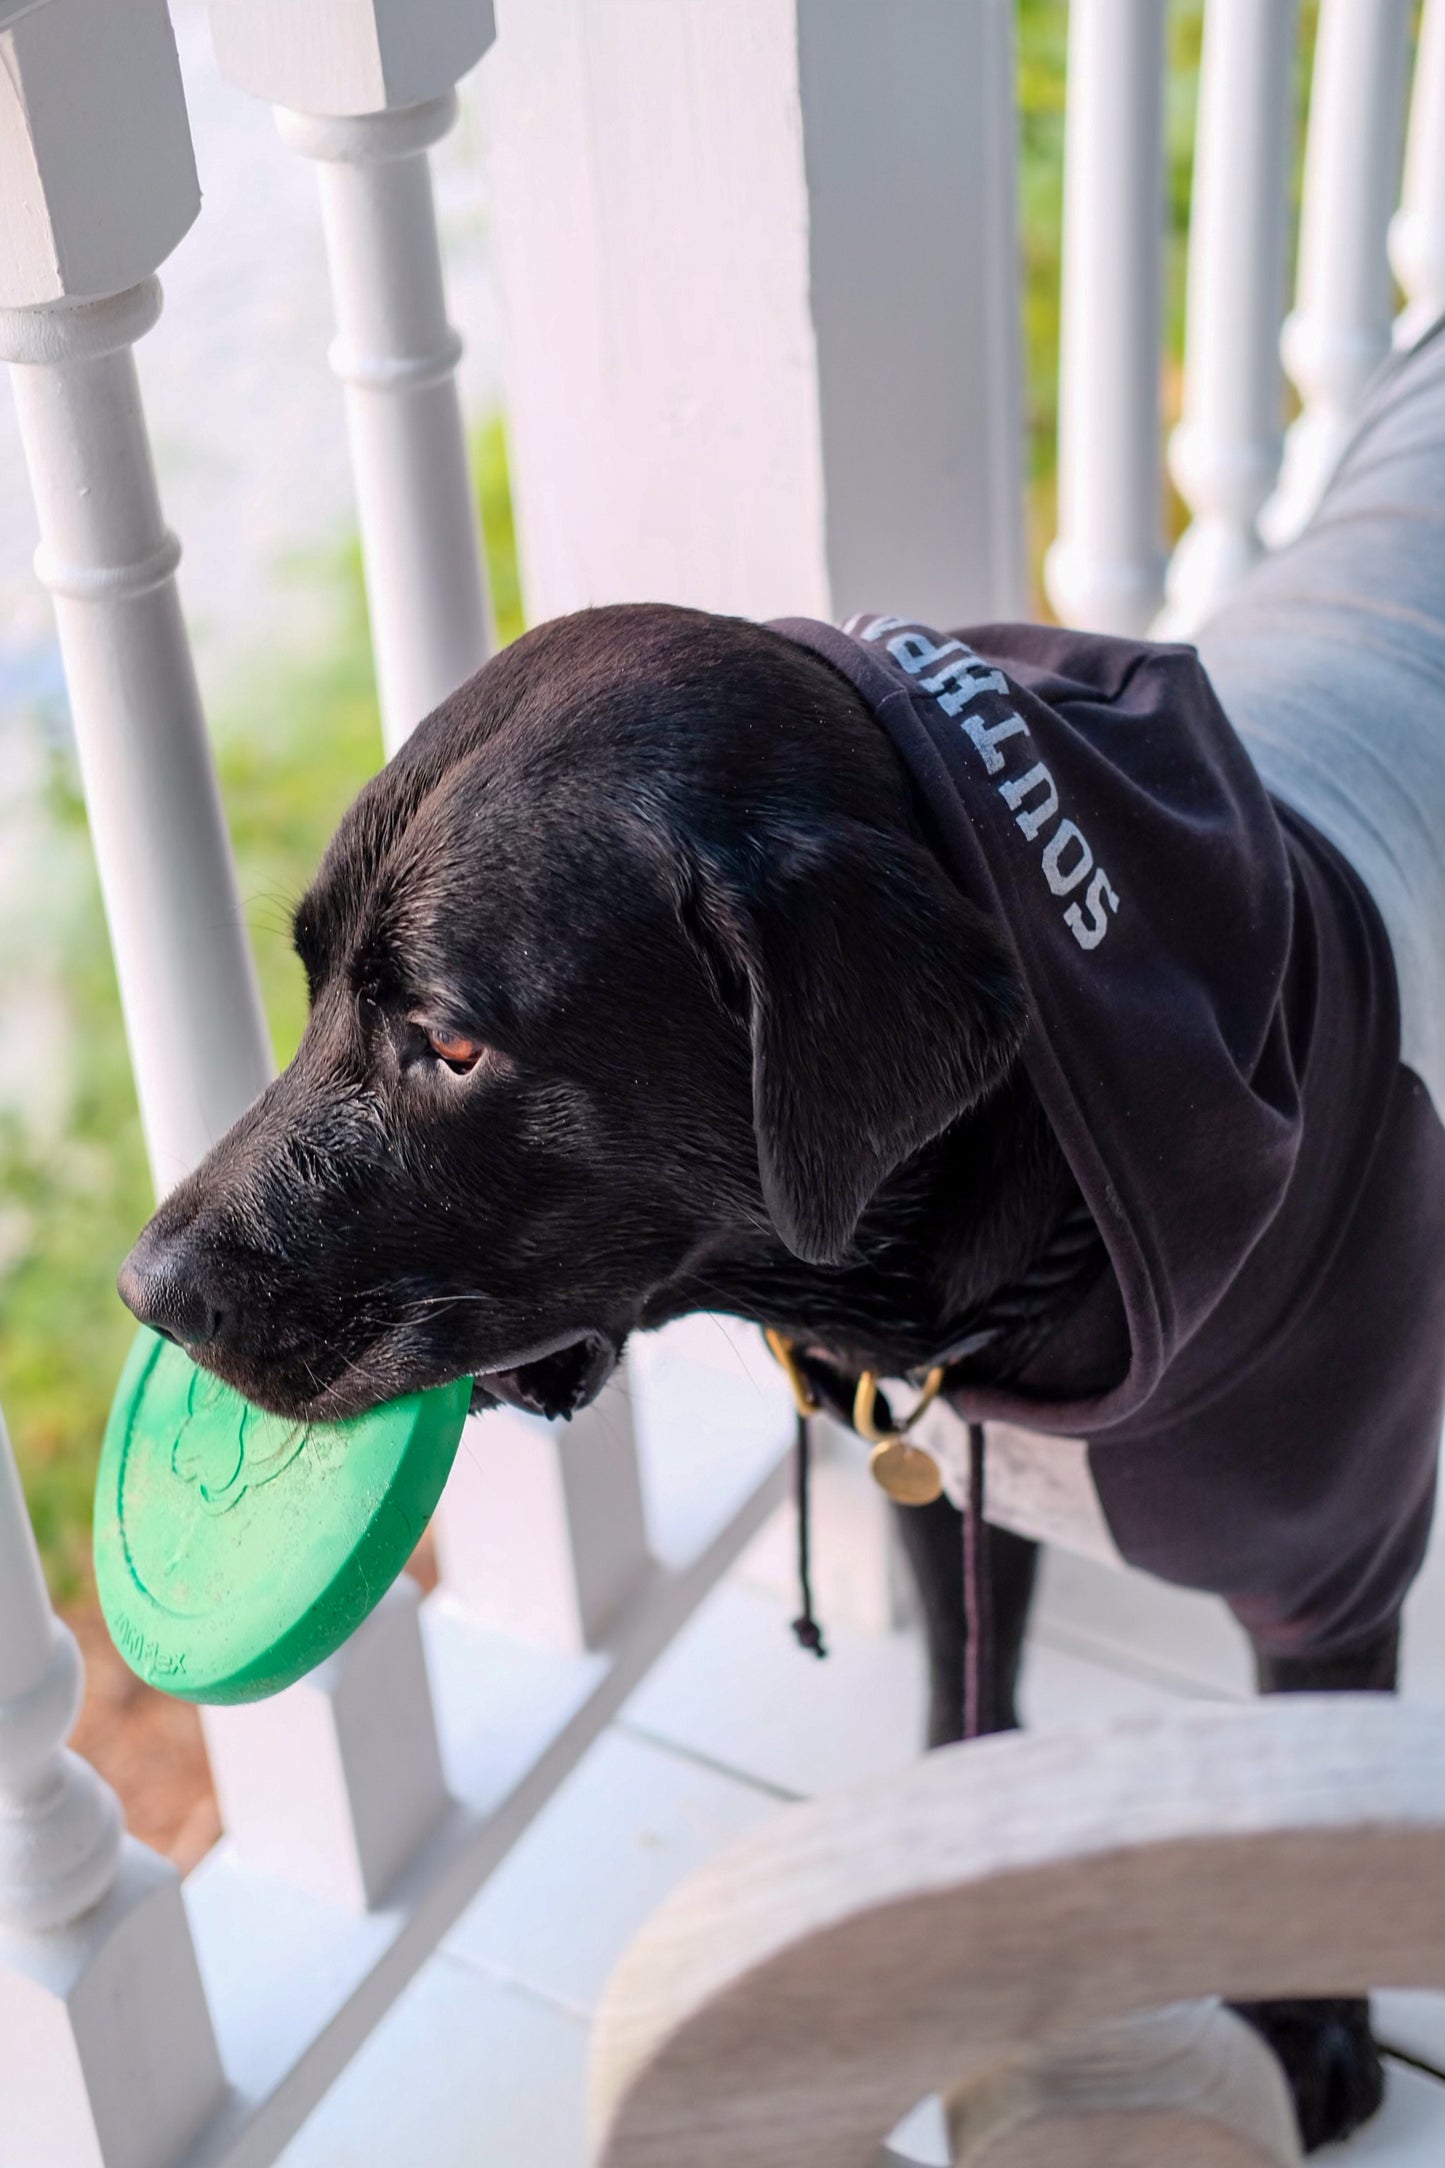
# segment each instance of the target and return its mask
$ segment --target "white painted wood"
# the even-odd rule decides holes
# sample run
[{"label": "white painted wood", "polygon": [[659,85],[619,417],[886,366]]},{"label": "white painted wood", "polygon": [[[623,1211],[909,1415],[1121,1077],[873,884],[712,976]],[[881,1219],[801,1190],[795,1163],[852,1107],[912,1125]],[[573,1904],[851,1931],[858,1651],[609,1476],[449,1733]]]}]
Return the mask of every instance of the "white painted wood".
[{"label": "white painted wood", "polygon": [[710,1468],[700,1494],[659,1500],[658,1522],[692,1531],[687,1552],[669,1552],[642,1596],[625,1614],[604,1649],[573,1658],[475,1630],[441,1597],[426,1600],[423,1624],[449,1791],[458,1803],[393,1884],[384,1903],[361,1916],[254,1867],[224,1840],[188,1879],[185,1892],[232,2092],[186,2159],[186,2168],[260,2168],[273,2160],[488,1876],[507,1854],[776,1505],[786,1486],[786,1444],[769,1419],[735,1434],[732,1468]]},{"label": "white painted wood", "polygon": [[72,1924],[42,1934],[0,1935],[0,2157],[19,2168],[174,2168],[222,2098],[224,2082],[178,1878],[169,1863],[127,1838],[108,1894]]},{"label": "white painted wood", "polygon": [[582,2018],[505,1980],[477,1973],[442,1954],[431,1963],[280,2157],[280,2168],[386,2168],[393,2163],[415,2163],[417,2168],[577,2168],[586,2159],[585,2094],[586,2032]]},{"label": "white painted wood", "polygon": [[1295,306],[1283,329],[1284,364],[1302,399],[1302,412],[1287,434],[1281,482],[1260,517],[1260,532],[1270,547],[1281,547],[1304,527],[1334,467],[1369,379],[1390,348],[1392,303],[1387,247],[1388,226],[1397,200],[1404,124],[1405,75],[1412,0],[1321,0],[1311,93]]},{"label": "white painted wood", "polygon": [[[0,351],[9,357],[43,538],[37,566],[55,600],[92,834],[101,875],[152,1168],[161,1193],[190,1168],[269,1080],[272,1063],[210,750],[174,583],[179,547],[162,520],[128,341],[155,320],[160,294],[154,280],[112,300],[0,316]],[[276,1791],[271,1816],[247,1814],[246,1832],[266,1830],[265,1856],[274,1863],[288,1843],[297,1879],[313,1877],[319,1856],[372,1892],[378,1871],[356,1833],[415,1826],[409,1789],[386,1754],[342,1757],[338,1792],[335,1738],[346,1734],[342,1712],[320,1713],[368,1657],[339,1657],[304,1694],[316,1721],[297,1731],[286,1713],[216,1711],[207,1727],[219,1762],[232,1726],[240,1730],[235,1753],[266,1764],[261,1737],[275,1734],[268,1767]],[[389,1672],[375,1640],[376,1676],[346,1689],[378,1725],[412,1741],[414,1773],[427,1768],[427,1747],[415,1733],[429,1711],[408,1677]],[[290,1791],[313,1803],[308,1816],[285,1813]],[[335,1809],[324,1838],[316,1821],[322,1799]],[[384,1833],[376,1838],[380,1862],[394,1866]]]},{"label": "white painted wood", "polygon": [[[222,1067],[260,1015],[248,963],[232,932],[238,905],[172,576],[178,551],[160,516],[129,348],[160,308],[153,268],[194,219],[199,197],[169,20],[158,0],[121,12],[92,0],[51,0],[24,13],[7,7],[0,30],[0,356],[9,361],[42,538],[36,566],[53,595],[129,1031],[148,1096],[146,1135],[163,1182],[184,1170],[207,1142],[185,1090],[230,1118],[250,1092]],[[5,2149],[32,2168],[166,2168],[213,2107],[223,2083],[174,1870],[122,1837],[116,1798],[64,1744],[82,1698],[81,1664],[73,1638],[51,1615],[10,1449],[0,1424],[0,2097]],[[165,885],[146,855],[197,870],[193,902],[222,921],[206,959],[192,918],[167,919]],[[169,1074],[183,1022],[217,1033],[209,1064]],[[239,1022],[221,1012],[227,994],[238,999]],[[141,738],[160,758],[146,771]]]},{"label": "white painted wood", "polygon": [[[594,2159],[610,2168],[835,2168],[870,2168],[884,2137],[908,2108],[938,2086],[975,2086],[1029,2048],[1154,2007],[1216,1993],[1242,1998],[1445,1985],[1445,1734],[1435,1713],[1371,1697],[1302,1697],[1244,1709],[1178,1710],[1097,1733],[989,1740],[935,1754],[899,1776],[780,1815],[677,1891],[634,1944],[612,1979],[599,2018],[592,2070]],[[1152,2158],[1194,2160],[1189,2131],[1177,2115]],[[1101,2157],[1060,2147],[1030,2160]]]},{"label": "white painted wood", "polygon": [[1105,632],[1134,635],[1146,630],[1162,599],[1164,574],[1161,424],[1164,0],[1072,0],[1069,15],[1058,450],[1058,532],[1045,561],[1048,598],[1063,622]]},{"label": "white painted wood", "polygon": [[289,145],[316,161],[337,325],[330,361],[343,385],[384,737],[388,753],[394,752],[418,721],[478,669],[492,647],[478,517],[455,378],[462,343],[448,321],[428,150],[456,118],[455,92],[424,103],[345,120],[277,110],[278,127]]},{"label": "white painted wood", "polygon": [[[890,1503],[868,1471],[869,1445],[825,1417],[814,1418],[810,1500],[812,1581],[816,1611],[826,1630],[844,1626],[868,1634],[888,1634],[912,1625],[917,1615],[917,1600]],[[739,1568],[739,1579],[781,1597],[796,1615],[799,1598],[797,1513],[792,1500],[755,1541]]]},{"label": "white painted wood", "polygon": [[[923,1654],[917,1635],[859,1631],[824,1614],[830,1653],[823,1664],[796,1648],[789,1631],[796,1593],[764,1591],[745,1578],[745,1562],[712,1598],[624,1709],[621,1721],[628,1730],[790,1797],[827,1793],[913,1763],[923,1741],[927,1700]],[[1148,1639],[1121,1653],[1102,1639],[1095,1648],[1058,1634],[1047,1615],[1026,1646],[1020,1697],[1029,1730],[1103,1724],[1121,1717],[1150,1714],[1198,1685],[1147,1663]],[[1090,1568],[1110,1592],[1136,1577]]]},{"label": "white painted wood", "polygon": [[1000,0],[896,10],[877,0],[739,0],[726,7],[663,8],[629,0],[504,0],[483,78],[498,267],[506,318],[509,439],[528,609],[534,620],[608,599],[656,599],[757,616],[897,607],[947,622],[1024,608],[1010,12]]},{"label": "white painted wood", "polygon": [[619,1372],[594,1404],[567,1422],[548,1422],[505,1407],[470,1419],[436,1521],[438,1564],[448,1597],[475,1623],[573,1653],[598,1646],[655,1568],[649,1551],[628,1385]]},{"label": "white painted wood", "polygon": [[1385,2102],[1378,2116],[1351,2142],[1343,2157],[1349,2168],[1435,2168],[1445,2153],[1445,2084],[1408,2066],[1390,2064]]},{"label": "white painted wood", "polygon": [[81,1759],[63,1750],[83,1698],[82,1664],[74,1636],[52,1613],[4,1420],[0,1414],[0,1929],[45,1930],[65,1924],[100,1899],[115,1876],[122,1824],[115,1796]]},{"label": "white painted wood", "polygon": [[[194,1165],[270,1079],[273,1066],[212,758],[174,578],[180,547],[162,517],[130,347],[159,314],[159,284],[152,278],[105,298],[0,311],[0,356],[8,360],[42,536],[36,570],[53,595],[88,810],[114,951],[152,1171],[162,1194]],[[275,1864],[287,1842],[298,1881],[315,1875],[317,1855],[349,1861],[368,1895],[393,1868],[396,1831],[422,1832],[416,1793],[437,1753],[421,1736],[429,1705],[414,1694],[414,1672],[383,1659],[384,1637],[373,1637],[308,1688],[311,1702],[339,1698],[330,1718],[293,1730],[286,1712],[239,1717],[245,1752],[264,1760],[260,1737],[274,1727],[275,1828],[248,1814],[247,1830],[266,1828],[266,1857]],[[152,61],[147,98],[159,143],[187,126],[173,55],[155,65],[154,41],[136,40]],[[337,1788],[337,1741],[349,1738],[345,1700],[368,1710],[371,1724],[409,1743],[410,1778],[379,1752],[342,1754]],[[102,159],[72,171],[77,146],[35,137],[47,167],[83,174],[91,199],[127,200],[127,174]],[[60,60],[86,80],[90,10],[45,0],[68,36],[49,87],[56,97],[68,79]],[[172,158],[167,165],[177,232],[194,214],[194,170]],[[220,1760],[234,1713],[217,1711],[209,1728]],[[145,151],[101,135],[101,145],[144,167]],[[0,103],[0,141],[10,140],[24,116]],[[316,1809],[288,1819],[282,1810],[288,1788]],[[330,1799],[334,1813],[324,1839],[318,1831],[319,1801]],[[150,241],[163,247],[172,228],[152,218]]]},{"label": "white painted wood", "polygon": [[105,296],[131,287],[153,272],[195,220],[200,197],[166,0],[23,0],[0,11],[0,309]]},{"label": "white painted wood", "polygon": [[883,0],[797,0],[798,86],[806,183],[809,281],[823,465],[826,553],[832,609],[840,620],[862,609],[903,609],[936,624],[1012,618],[1027,610],[1023,491],[1024,417],[1012,0],[898,10]]},{"label": "white painted wood", "polygon": [[1280,2065],[1258,2034],[1214,1999],[1166,2006],[1026,2048],[1016,2060],[959,2088],[946,2103],[952,2158],[960,2168],[1050,2168],[1063,2157],[1075,2168],[1228,2168],[1298,2168],[1302,2156],[1294,2110]]},{"label": "white painted wood", "polygon": [[[582,2068],[555,2035],[547,2061],[512,2061],[507,2006],[475,2001],[449,1961],[462,1959],[491,1982],[516,1979],[535,2006],[587,2014],[627,1938],[676,1881],[778,1801],[731,1767],[727,1711],[710,1727],[707,1710],[730,1652],[736,1699],[766,1708],[782,1704],[782,1727],[821,1730],[816,1703],[834,1666],[791,1655],[787,1631],[791,1599],[771,1600],[765,1633],[720,1636],[718,1668],[693,1648],[677,1697],[699,1721],[685,1743],[637,1735],[629,1705],[519,1842],[397,2009],[367,2044],[282,2158],[286,2168],[344,2159],[367,2130],[381,2159],[403,2124],[396,2086],[414,2088],[419,2147],[430,2168],[472,2168],[482,2131],[518,2132],[517,2150],[498,2147],[499,2159],[544,2168],[576,2168],[585,2158]],[[828,1781],[866,1781],[890,1760],[885,1723],[899,1676],[898,1667],[854,1668],[855,1636],[838,1643],[845,1688],[829,1701],[824,1721],[851,1749]],[[1033,1651],[1030,1711],[1041,1698],[1046,1720],[1080,1726],[1126,1712],[1104,1672],[1060,1662],[1051,1651]],[[931,2113],[894,2135],[887,2159],[946,2168],[941,2107],[934,2100]],[[409,2013],[422,1998],[437,2030],[425,2039]],[[741,1561],[706,1608],[707,1615],[736,1590]],[[909,1730],[896,1759],[914,1760],[918,1734]],[[467,2051],[458,2059],[455,2044],[460,2024],[472,2025]],[[550,2134],[565,2113],[572,2140]],[[901,1636],[871,1643],[897,1653]]]},{"label": "white painted wood", "polygon": [[270,1871],[336,1905],[359,1912],[378,1902],[449,1809],[418,1618],[420,1595],[416,1583],[404,1574],[341,1650],[302,1680],[266,1702],[203,1712],[207,1746],[225,1829],[258,1872]]},{"label": "white painted wood", "polygon": [[675,1646],[667,1650],[622,1715],[627,1728],[792,1797],[832,1791],[875,1772],[904,1767],[916,1759],[925,1735],[927,1696],[924,1655],[916,1636],[860,1631],[829,1615],[822,1616],[830,1655],[822,1662],[797,1646],[788,1627],[797,1599],[764,1591],[735,1577],[719,1590]]},{"label": "white painted wood", "polygon": [[343,384],[385,744],[393,753],[417,722],[479,667],[493,644],[476,506],[455,379],[461,343],[448,320],[428,150],[455,121],[455,82],[483,55],[494,35],[491,0],[220,0],[212,0],[212,31],[222,71],[241,88],[274,102],[283,139],[316,162],[337,326],[330,361]]},{"label": "white painted wood", "polygon": [[517,1980],[533,1993],[582,2012],[595,2008],[617,1956],[673,1887],[723,1847],[779,1810],[778,1796],[660,1745],[630,1737],[614,1725],[598,1742],[448,1936],[445,1948],[476,1967]]},{"label": "white painted wood", "polygon": [[1176,1697],[1176,1686],[1138,1668],[1101,1662],[1096,1653],[1070,1648],[1031,1633],[1025,1645],[1019,1695],[1021,1722],[1030,1731],[1105,1726],[1118,1720],[1148,1715],[1170,1706]]},{"label": "white painted wood", "polygon": [[266,101],[313,115],[353,116],[418,104],[445,95],[485,52],[494,34],[491,0],[210,0],[212,35],[223,74],[239,87]]},{"label": "white painted wood", "polygon": [[1407,303],[1394,324],[1394,343],[1406,348],[1445,312],[1445,0],[1424,0],[1420,23],[1401,204],[1389,230],[1389,258]]},{"label": "white painted wood", "polygon": [[1054,1548],[1046,1550],[1030,1639],[1158,1683],[1180,1696],[1248,1700],[1255,1691],[1252,1655],[1245,1634],[1219,1599],[1198,1591],[1176,1588],[1136,1569],[1121,1569]]},{"label": "white painted wood", "polygon": [[41,534],[36,570],[52,594],[87,802],[152,1168],[162,1194],[194,1164],[267,1082],[271,1060],[199,695],[173,578],[180,548],[161,515],[130,346],[160,312],[159,289],[154,279],[107,300],[0,314],[0,356],[8,360]]},{"label": "white painted wood", "polygon": [[1171,471],[1193,517],[1168,566],[1168,605],[1153,630],[1158,638],[1187,639],[1227,595],[1262,549],[1256,519],[1278,475],[1283,446],[1284,388],[1278,349],[1285,299],[1289,156],[1298,0],[1213,0],[1205,12],[1190,226],[1183,415],[1169,446]]},{"label": "white painted wood", "polygon": [[0,2158],[36,2168],[167,2168],[220,2097],[220,2067],[174,1870],[125,1839],[117,1799],[89,1765],[64,1747],[83,1698],[82,1666],[73,1634],[52,1614],[4,1421],[0,1416]]}]

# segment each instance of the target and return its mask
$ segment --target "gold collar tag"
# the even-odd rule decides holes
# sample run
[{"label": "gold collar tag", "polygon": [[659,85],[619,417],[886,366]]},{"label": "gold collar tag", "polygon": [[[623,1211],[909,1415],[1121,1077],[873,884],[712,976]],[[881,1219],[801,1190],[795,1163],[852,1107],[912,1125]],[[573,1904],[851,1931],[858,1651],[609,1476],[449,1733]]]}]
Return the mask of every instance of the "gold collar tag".
[{"label": "gold collar tag", "polygon": [[864,1371],[858,1382],[854,1406],[854,1426],[860,1436],[874,1443],[869,1462],[870,1474],[888,1496],[898,1504],[917,1506],[932,1504],[943,1492],[941,1471],[934,1456],[905,1436],[940,1392],[945,1371],[940,1365],[930,1372],[918,1402],[905,1421],[887,1432],[880,1430],[874,1419],[878,1385],[876,1374]]},{"label": "gold collar tag", "polygon": [[869,1460],[870,1474],[891,1500],[899,1505],[920,1506],[932,1503],[942,1494],[943,1484],[939,1464],[929,1452],[899,1436],[879,1440],[873,1447]]},{"label": "gold collar tag", "polygon": [[[895,1503],[917,1506],[933,1503],[943,1492],[942,1475],[934,1455],[909,1441],[906,1434],[939,1395],[945,1374],[941,1365],[928,1372],[919,1400],[907,1418],[888,1432],[879,1428],[874,1419],[878,1390],[878,1374],[868,1371],[861,1373],[855,1393],[853,1424],[858,1435],[873,1445],[868,1466],[875,1481]],[[819,1404],[798,1360],[795,1343],[775,1328],[764,1328],[767,1344],[788,1378],[801,1417],[818,1412]]]}]

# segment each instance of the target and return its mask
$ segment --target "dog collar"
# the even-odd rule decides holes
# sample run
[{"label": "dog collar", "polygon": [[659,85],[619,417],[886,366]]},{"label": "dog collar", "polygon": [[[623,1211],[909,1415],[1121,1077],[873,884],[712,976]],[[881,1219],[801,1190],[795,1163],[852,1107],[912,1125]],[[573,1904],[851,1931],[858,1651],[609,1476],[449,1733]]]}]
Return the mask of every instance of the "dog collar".
[{"label": "dog collar", "polygon": [[[907,1373],[921,1395],[908,1417],[895,1423],[884,1400],[880,1401],[888,1420],[879,1423],[879,1373],[865,1369],[851,1388],[852,1428],[873,1447],[869,1470],[890,1497],[903,1504],[928,1505],[942,1493],[942,1478],[936,1459],[906,1435],[942,1392],[947,1370],[992,1345],[1006,1333],[1045,1319],[1101,1247],[1095,1221],[1081,1197],[1061,1220],[1047,1244],[1026,1272],[991,1295],[967,1326],[928,1362]],[[788,1379],[800,1418],[822,1411],[802,1362],[798,1340],[776,1328],[765,1328],[765,1340]]]}]

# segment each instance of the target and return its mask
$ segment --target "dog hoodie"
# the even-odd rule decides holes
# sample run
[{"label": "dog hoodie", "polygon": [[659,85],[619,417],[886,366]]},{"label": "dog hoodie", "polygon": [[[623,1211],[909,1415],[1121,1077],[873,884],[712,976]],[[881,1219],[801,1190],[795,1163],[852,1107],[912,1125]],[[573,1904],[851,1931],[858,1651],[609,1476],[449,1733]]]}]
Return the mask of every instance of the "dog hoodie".
[{"label": "dog hoodie", "polygon": [[[1297,812],[1269,796],[1193,650],[1029,625],[990,625],[951,636],[899,618],[862,616],[843,629],[793,618],[771,628],[829,661],[862,696],[905,764],[939,857],[1009,939],[1032,1012],[1025,1064],[1108,1253],[1109,1269],[1011,1387],[958,1385],[948,1396],[960,1417],[1084,1439],[1103,1515],[1123,1557],[1165,1579],[1222,1595],[1260,1648],[1276,1656],[1345,1657],[1394,1623],[1428,1539],[1445,1383],[1445,1134],[1422,1081],[1400,1061],[1399,1002],[1389,940],[1369,892],[1338,851]],[[1114,1384],[1076,1392],[1069,1379],[1102,1374],[1090,1352],[1128,1345]]]}]

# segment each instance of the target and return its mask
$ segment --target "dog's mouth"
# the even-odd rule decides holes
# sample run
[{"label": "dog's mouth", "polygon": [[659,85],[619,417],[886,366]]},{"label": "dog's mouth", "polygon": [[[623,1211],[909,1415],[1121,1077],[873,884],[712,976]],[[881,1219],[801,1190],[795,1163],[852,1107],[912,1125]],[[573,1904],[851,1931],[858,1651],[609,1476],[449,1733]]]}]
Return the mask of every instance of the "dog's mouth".
[{"label": "dog's mouth", "polygon": [[587,1332],[520,1363],[475,1375],[470,1406],[474,1413],[506,1405],[550,1419],[570,1417],[594,1400],[616,1367],[620,1354],[620,1345],[601,1332]]}]

